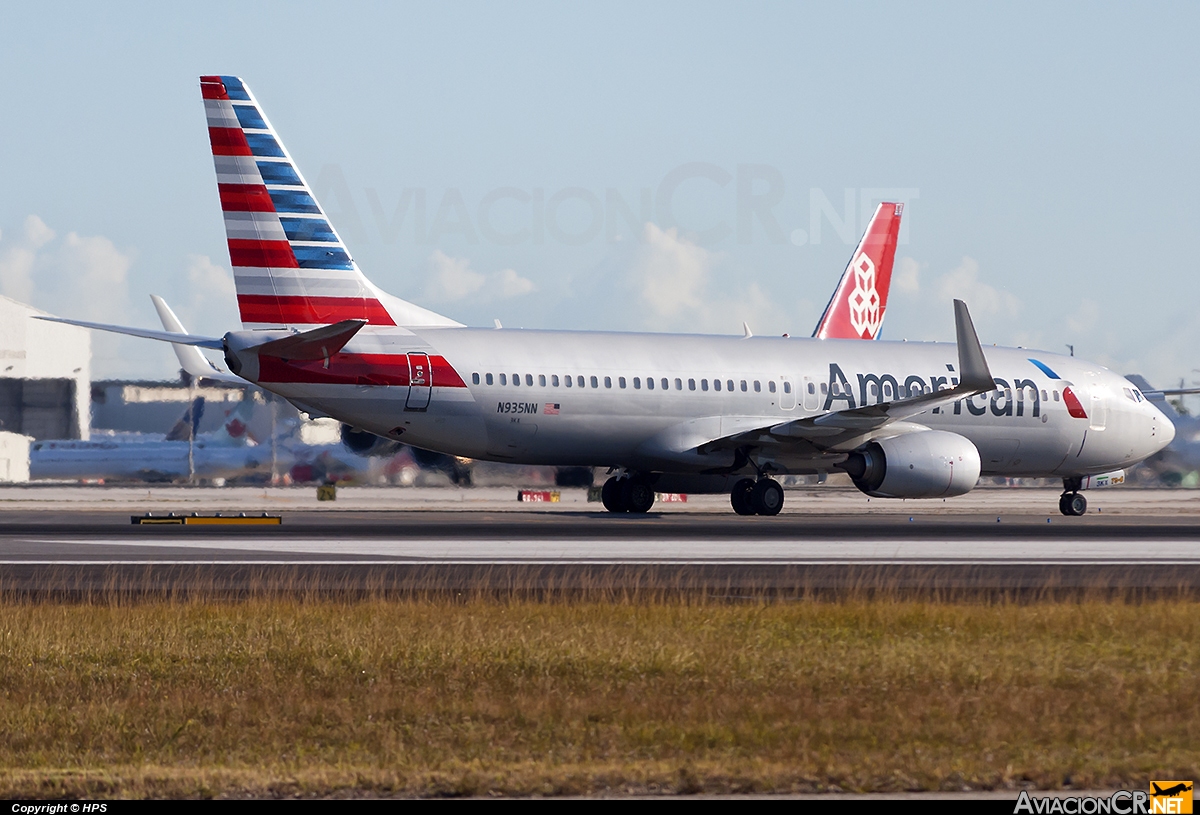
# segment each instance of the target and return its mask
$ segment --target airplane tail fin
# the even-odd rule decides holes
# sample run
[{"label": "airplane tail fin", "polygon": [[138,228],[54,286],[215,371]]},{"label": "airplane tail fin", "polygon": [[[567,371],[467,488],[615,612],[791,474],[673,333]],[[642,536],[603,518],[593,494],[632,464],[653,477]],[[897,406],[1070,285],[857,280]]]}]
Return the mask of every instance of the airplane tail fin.
[{"label": "airplane tail fin", "polygon": [[450,319],[384,293],[363,275],[247,86],[236,76],[202,76],[200,80],[242,322],[246,328],[287,328],[323,325],[348,320],[363,320],[374,325],[427,326],[459,326]]},{"label": "airplane tail fin", "polygon": [[886,308],[903,207],[901,203],[882,203],[877,208],[812,336],[823,339],[875,339],[880,332]]},{"label": "airplane tail fin", "polygon": [[165,437],[165,441],[185,441],[196,438],[199,424],[204,412],[205,401],[204,397],[196,397],[182,416],[168,432]]}]

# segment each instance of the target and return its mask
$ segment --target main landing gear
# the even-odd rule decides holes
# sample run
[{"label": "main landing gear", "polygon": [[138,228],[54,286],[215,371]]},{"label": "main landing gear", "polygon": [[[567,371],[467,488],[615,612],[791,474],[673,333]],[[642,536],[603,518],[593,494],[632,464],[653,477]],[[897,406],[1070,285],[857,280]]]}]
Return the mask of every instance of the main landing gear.
[{"label": "main landing gear", "polygon": [[1082,479],[1076,478],[1064,478],[1064,491],[1059,500],[1059,510],[1061,514],[1068,516],[1083,516],[1087,510],[1087,502],[1085,497],[1077,492],[1082,485]]},{"label": "main landing gear", "polygon": [[780,484],[772,479],[763,477],[756,480],[747,477],[736,482],[731,492],[731,504],[736,514],[746,516],[752,515],[775,516],[781,511],[784,501],[784,493]]},{"label": "main landing gear", "polygon": [[613,476],[606,480],[602,488],[601,499],[604,506],[608,511],[616,513],[645,513],[651,509],[655,501],[655,492],[649,481],[637,476]]}]

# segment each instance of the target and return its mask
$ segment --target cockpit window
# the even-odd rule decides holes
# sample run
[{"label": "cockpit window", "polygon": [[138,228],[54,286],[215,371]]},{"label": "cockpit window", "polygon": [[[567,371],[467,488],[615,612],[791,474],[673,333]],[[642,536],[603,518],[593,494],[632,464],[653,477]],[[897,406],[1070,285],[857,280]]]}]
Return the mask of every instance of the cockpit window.
[{"label": "cockpit window", "polygon": [[1135,402],[1139,401],[1136,396],[1134,391],[1126,386],[1123,390],[1125,397]]}]

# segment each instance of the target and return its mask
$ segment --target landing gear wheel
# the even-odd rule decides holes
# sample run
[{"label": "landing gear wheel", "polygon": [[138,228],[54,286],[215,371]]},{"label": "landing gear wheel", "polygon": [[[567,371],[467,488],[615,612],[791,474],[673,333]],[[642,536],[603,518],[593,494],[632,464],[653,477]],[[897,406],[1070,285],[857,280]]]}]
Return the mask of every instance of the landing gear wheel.
[{"label": "landing gear wheel", "polygon": [[1059,504],[1060,512],[1064,515],[1077,517],[1082,516],[1087,512],[1087,503],[1086,498],[1078,493],[1065,493],[1060,497]]},{"label": "landing gear wheel", "polygon": [[781,511],[784,501],[784,493],[780,483],[768,478],[764,478],[756,482],[750,494],[750,503],[756,513],[765,516],[775,516]]},{"label": "landing gear wheel", "polygon": [[622,491],[623,503],[627,507],[626,511],[634,513],[645,513],[651,509],[655,501],[655,493],[651,485],[637,479],[629,479],[623,484]]},{"label": "landing gear wheel", "polygon": [[750,495],[755,483],[753,479],[745,478],[736,482],[731,492],[731,504],[736,514],[743,516],[755,515],[755,510],[750,501]]},{"label": "landing gear wheel", "polygon": [[625,497],[624,487],[627,480],[615,476],[607,479],[602,488],[601,499],[604,506],[609,512],[618,513],[629,512],[629,507]]}]

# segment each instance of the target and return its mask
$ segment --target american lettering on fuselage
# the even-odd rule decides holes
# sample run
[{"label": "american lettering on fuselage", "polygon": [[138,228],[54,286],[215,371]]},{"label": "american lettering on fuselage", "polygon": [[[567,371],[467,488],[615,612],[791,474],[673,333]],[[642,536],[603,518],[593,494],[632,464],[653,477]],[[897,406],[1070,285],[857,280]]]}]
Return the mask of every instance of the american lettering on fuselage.
[{"label": "american lettering on fuselage", "polygon": [[[984,472],[1063,478],[1060,512],[1076,516],[1085,512],[1084,479],[1115,484],[1120,478],[1095,478],[1141,461],[1169,444],[1175,432],[1169,420],[1125,378],[1084,360],[991,346],[985,355],[964,302],[954,301],[955,346],[878,341],[903,208],[897,203],[879,203],[811,339],[740,337],[472,328],[381,291],[362,273],[245,83],[235,76],[204,76],[200,83],[243,328],[217,338],[65,320],[69,323],[222,352],[232,374],[276,393],[306,412],[333,417],[353,428],[454,456],[518,462],[612,468],[603,491],[604,506],[614,512],[646,512],[659,491],[727,490],[738,514],[774,515],[782,508],[784,490],[773,474],[841,470],[867,495],[897,498],[946,497],[967,493]],[[687,478],[701,479],[687,490],[667,486]],[[695,372],[707,365],[711,381]]]},{"label": "american lettering on fuselage", "polygon": [[[935,393],[956,387],[959,382],[952,364],[946,364],[947,374],[923,377],[917,374],[865,373],[856,374],[857,388],[852,387],[848,378],[838,363],[830,363],[828,379],[822,389],[825,397],[822,410],[827,412],[837,409],[848,409],[895,400],[904,397]],[[961,416],[964,404],[969,415],[983,416],[989,412],[995,417],[1010,416],[1036,418],[1041,416],[1042,391],[1036,382],[1028,378],[1014,377],[1010,379],[993,377],[997,390],[954,401],[953,414]],[[931,413],[941,413],[943,408],[933,407]],[[1028,412],[1025,397],[1026,392],[1030,394]],[[975,399],[982,399],[984,404],[976,404]]]}]

